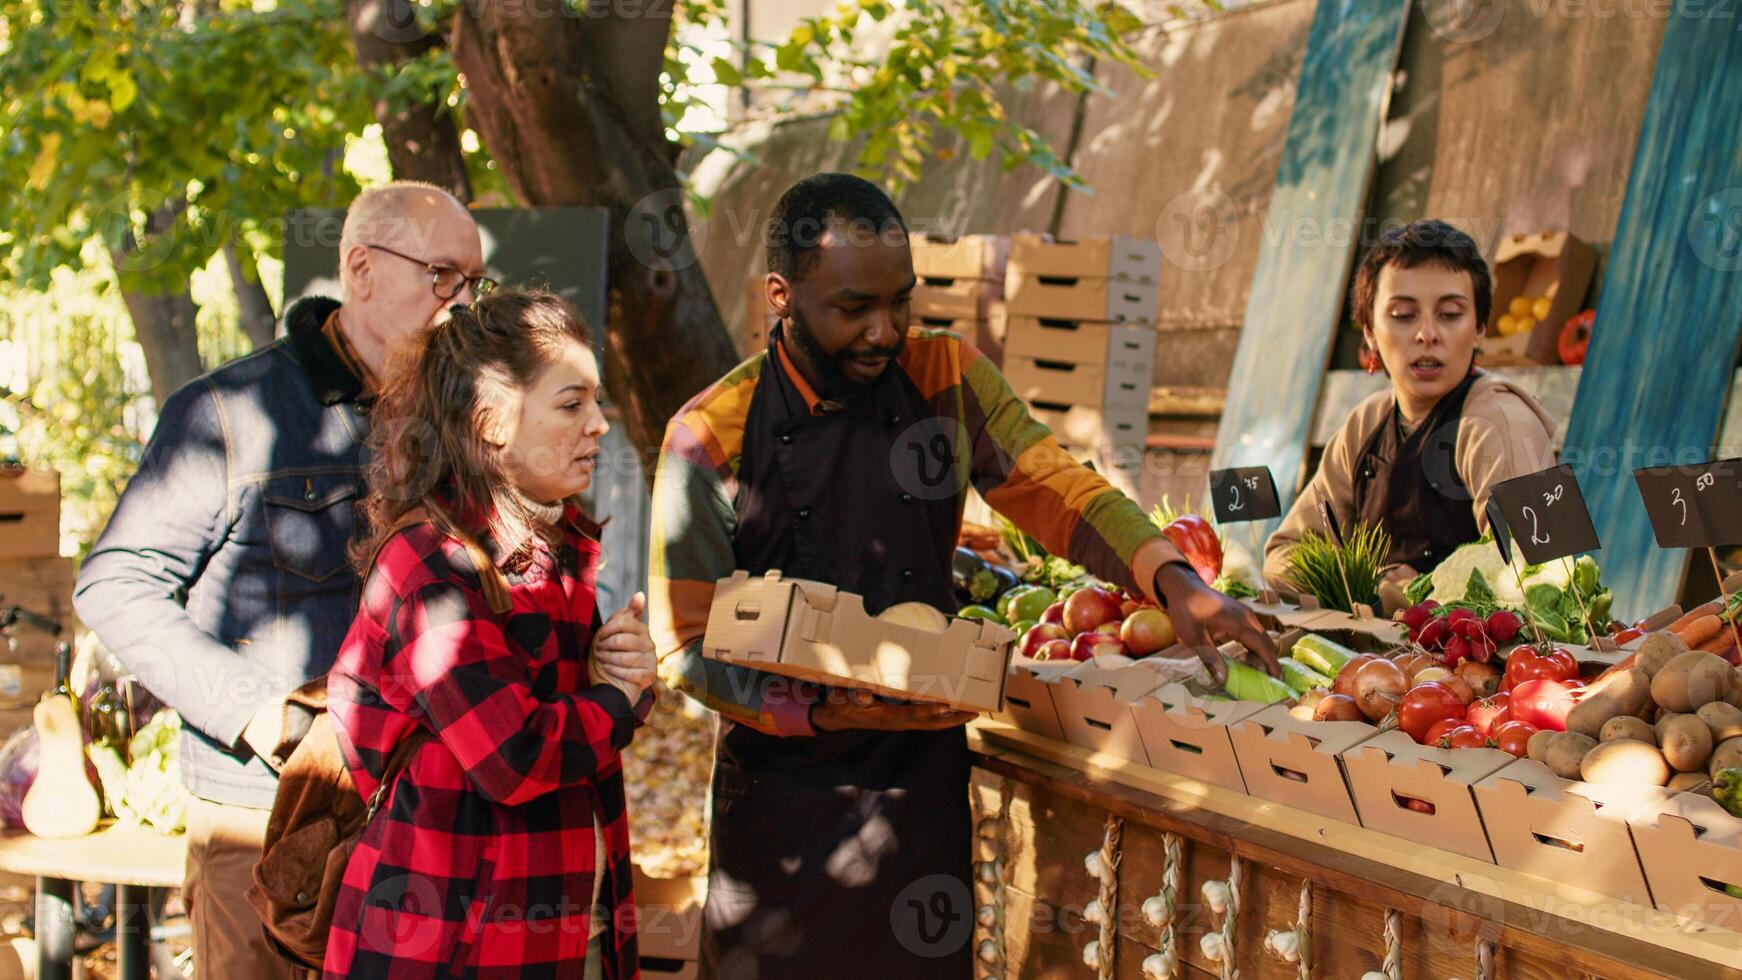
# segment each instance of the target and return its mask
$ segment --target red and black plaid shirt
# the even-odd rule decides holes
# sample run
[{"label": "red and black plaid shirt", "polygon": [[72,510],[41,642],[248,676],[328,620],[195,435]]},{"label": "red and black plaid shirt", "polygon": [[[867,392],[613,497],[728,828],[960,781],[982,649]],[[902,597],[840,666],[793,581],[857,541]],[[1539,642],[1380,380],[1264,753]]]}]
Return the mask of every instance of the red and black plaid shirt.
[{"label": "red and black plaid shirt", "polygon": [[[541,543],[522,572],[508,575],[513,610],[504,617],[491,612],[476,567],[462,545],[423,523],[399,532],[381,549],[364,588],[361,608],[329,677],[329,708],[350,773],[364,798],[373,793],[396,746],[420,725],[438,737],[420,747],[349,859],[323,967],[328,978],[522,978],[579,976],[592,929],[594,876],[603,873],[599,910],[611,917],[602,939],[605,977],[638,977],[629,836],[619,754],[652,708],[651,692],[633,707],[615,686],[587,684],[586,657],[601,620],[595,604],[598,528],[571,507],[565,513],[566,543],[557,559]],[[602,829],[607,868],[595,868],[595,821]]]}]

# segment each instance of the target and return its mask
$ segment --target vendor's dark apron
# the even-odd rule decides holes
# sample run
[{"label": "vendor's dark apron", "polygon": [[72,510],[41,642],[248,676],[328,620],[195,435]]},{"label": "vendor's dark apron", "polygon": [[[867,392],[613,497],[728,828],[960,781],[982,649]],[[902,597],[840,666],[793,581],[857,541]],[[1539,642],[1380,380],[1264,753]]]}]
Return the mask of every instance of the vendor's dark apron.
[{"label": "vendor's dark apron", "polygon": [[[963,728],[939,732],[820,732],[814,737],[774,737],[722,720],[712,787],[711,868],[703,945],[703,975],[729,980],[969,979],[973,912],[970,884],[969,758]],[[736,566],[755,575],[774,568],[860,594],[873,614],[897,602],[921,600],[949,613],[954,607],[948,574],[958,519],[957,493],[913,493],[911,475],[899,476],[903,440],[915,440],[915,423],[932,414],[904,371],[894,364],[862,398],[839,411],[813,417],[771,353],[748,410],[737,494]],[[923,443],[944,427],[917,429]]]},{"label": "vendor's dark apron", "polygon": [[1481,533],[1473,513],[1471,494],[1456,467],[1456,448],[1465,400],[1477,375],[1473,369],[1463,382],[1445,396],[1412,432],[1404,434],[1402,415],[1396,406],[1362,448],[1356,461],[1354,485],[1355,514],[1361,523],[1385,527],[1392,540],[1388,563],[1409,565],[1422,574],[1431,571],[1456,548],[1477,540]]}]

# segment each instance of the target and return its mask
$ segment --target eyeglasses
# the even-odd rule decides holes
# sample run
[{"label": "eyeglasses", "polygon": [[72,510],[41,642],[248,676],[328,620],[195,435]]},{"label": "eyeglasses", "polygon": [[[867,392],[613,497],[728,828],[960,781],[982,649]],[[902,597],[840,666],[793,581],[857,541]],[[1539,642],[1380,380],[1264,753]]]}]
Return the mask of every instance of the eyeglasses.
[{"label": "eyeglasses", "polygon": [[365,246],[423,266],[431,275],[431,288],[434,295],[443,300],[450,300],[458,296],[463,289],[470,285],[474,296],[483,296],[493,291],[499,285],[496,280],[487,276],[468,276],[462,270],[429,262],[377,244],[369,244]]}]

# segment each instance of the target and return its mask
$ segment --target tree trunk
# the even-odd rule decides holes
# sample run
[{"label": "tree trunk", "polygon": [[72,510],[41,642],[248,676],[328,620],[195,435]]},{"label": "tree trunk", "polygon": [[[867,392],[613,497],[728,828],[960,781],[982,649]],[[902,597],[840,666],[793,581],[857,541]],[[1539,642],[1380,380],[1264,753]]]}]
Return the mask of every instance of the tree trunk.
[{"label": "tree trunk", "polygon": [[[454,116],[443,104],[392,105],[386,97],[377,97],[372,105],[375,116],[382,129],[394,178],[422,180],[447,189],[463,202],[470,202],[472,194]],[[358,64],[377,86],[383,85],[387,68],[419,56],[443,43],[440,35],[424,33],[416,23],[414,6],[406,0],[349,0],[348,21]]]},{"label": "tree trunk", "polygon": [[738,358],[691,244],[674,165],[675,147],[665,138],[657,84],[670,25],[670,5],[597,0],[578,13],[555,17],[541,4],[465,4],[455,15],[452,50],[467,83],[469,123],[478,130],[510,186],[527,205],[584,205],[610,210],[605,373],[612,399],[622,408],[631,439],[647,462],[658,449],[667,421],[687,400],[734,366]]},{"label": "tree trunk", "polygon": [[240,325],[253,347],[258,348],[271,343],[276,335],[277,319],[251,256],[244,258],[234,239],[223,247],[223,253],[237,302]]},{"label": "tree trunk", "polygon": [[151,264],[150,248],[153,237],[168,232],[187,203],[177,202],[149,214],[145,222],[143,242],[128,230],[119,247],[111,249],[111,257],[134,328],[135,337],[142,349],[154,397],[159,406],[179,387],[203,373],[196,323],[197,307],[185,282],[178,290],[166,292],[147,292],[130,282],[137,266]]}]

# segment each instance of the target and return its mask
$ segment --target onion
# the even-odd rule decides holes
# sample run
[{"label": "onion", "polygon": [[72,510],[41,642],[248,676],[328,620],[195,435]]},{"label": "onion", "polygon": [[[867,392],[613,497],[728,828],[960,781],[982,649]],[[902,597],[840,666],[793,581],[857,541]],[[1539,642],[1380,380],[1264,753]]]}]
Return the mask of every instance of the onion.
[{"label": "onion", "polygon": [[1501,678],[1501,671],[1495,665],[1471,660],[1465,660],[1457,665],[1453,673],[1467,683],[1478,698],[1492,695],[1498,688]]},{"label": "onion", "polygon": [[1355,690],[1354,699],[1367,719],[1376,722],[1395,710],[1410,685],[1402,668],[1392,661],[1377,658],[1359,667],[1354,682]]},{"label": "onion", "polygon": [[1371,654],[1360,654],[1350,659],[1339,672],[1334,680],[1332,689],[1334,693],[1352,696],[1356,693],[1355,678],[1361,667],[1376,660],[1381,659]]},{"label": "onion", "polygon": [[1455,673],[1438,681],[1444,686],[1452,690],[1466,706],[1472,703],[1476,698],[1474,690],[1470,683]]},{"label": "onion", "polygon": [[1453,672],[1443,666],[1433,665],[1417,671],[1405,670],[1409,675],[1412,687],[1427,682],[1443,682],[1453,676]]},{"label": "onion", "polygon": [[1366,719],[1354,698],[1348,695],[1334,694],[1325,697],[1316,705],[1313,716],[1314,721],[1365,721]]},{"label": "onion", "polygon": [[1412,650],[1399,655],[1393,660],[1405,673],[1411,680],[1421,671],[1435,665],[1435,661],[1431,658],[1420,652]]}]

